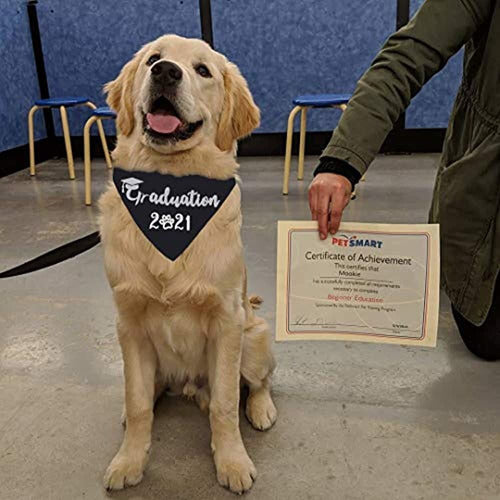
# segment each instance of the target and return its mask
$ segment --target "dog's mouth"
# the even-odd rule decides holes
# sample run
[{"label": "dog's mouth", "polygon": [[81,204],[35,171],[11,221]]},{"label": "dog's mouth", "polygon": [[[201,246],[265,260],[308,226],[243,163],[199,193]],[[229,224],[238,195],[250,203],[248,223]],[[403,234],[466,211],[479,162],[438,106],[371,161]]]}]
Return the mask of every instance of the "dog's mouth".
[{"label": "dog's mouth", "polygon": [[161,96],[152,102],[149,112],[144,115],[143,123],[145,133],[157,141],[180,141],[189,139],[203,123],[202,120],[190,123],[183,120],[173,103],[165,97]]}]

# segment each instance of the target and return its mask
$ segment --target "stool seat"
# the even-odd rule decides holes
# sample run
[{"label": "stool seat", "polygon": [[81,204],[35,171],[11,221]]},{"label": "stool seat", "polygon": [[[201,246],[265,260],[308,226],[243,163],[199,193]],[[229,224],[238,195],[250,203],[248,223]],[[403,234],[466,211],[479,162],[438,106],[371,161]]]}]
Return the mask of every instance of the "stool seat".
[{"label": "stool seat", "polygon": [[347,104],[351,96],[350,94],[307,94],[298,96],[293,100],[293,104],[299,106],[309,106],[318,108],[344,104]]},{"label": "stool seat", "polygon": [[56,107],[63,106],[67,106],[65,107],[80,105],[90,101],[90,98],[85,96],[73,96],[69,97],[58,97],[42,99],[35,100],[35,105],[40,106]]},{"label": "stool seat", "polygon": [[347,107],[348,102],[351,98],[351,94],[305,94],[297,96],[293,100],[294,107],[291,111],[288,117],[287,128],[285,154],[284,172],[283,181],[283,194],[288,195],[290,169],[292,149],[294,125],[294,121],[296,114],[300,112],[301,116],[300,123],[298,171],[297,180],[303,180],[304,174],[305,141],[306,139],[306,117],[307,113],[310,108],[335,108],[339,109],[343,112]]},{"label": "stool seat", "polygon": [[95,116],[106,118],[116,118],[117,115],[115,111],[108,107],[98,107],[92,111],[92,115]]}]

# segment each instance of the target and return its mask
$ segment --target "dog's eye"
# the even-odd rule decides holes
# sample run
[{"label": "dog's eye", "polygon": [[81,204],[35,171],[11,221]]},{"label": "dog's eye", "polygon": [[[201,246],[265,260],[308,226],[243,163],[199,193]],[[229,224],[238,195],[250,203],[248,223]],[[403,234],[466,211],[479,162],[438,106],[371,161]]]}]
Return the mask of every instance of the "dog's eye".
[{"label": "dog's eye", "polygon": [[205,78],[209,78],[212,77],[212,76],[209,70],[206,65],[202,64],[199,64],[195,66],[195,71],[201,76]]},{"label": "dog's eye", "polygon": [[161,58],[159,54],[152,54],[154,55],[150,56],[146,63],[147,66],[151,66],[152,65],[156,62]]}]

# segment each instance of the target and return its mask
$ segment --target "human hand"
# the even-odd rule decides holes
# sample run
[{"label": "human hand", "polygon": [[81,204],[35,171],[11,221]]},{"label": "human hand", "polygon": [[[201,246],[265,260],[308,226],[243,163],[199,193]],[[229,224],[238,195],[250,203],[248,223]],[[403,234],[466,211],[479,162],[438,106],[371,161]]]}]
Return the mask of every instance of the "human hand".
[{"label": "human hand", "polygon": [[338,229],[340,224],[343,211],[351,199],[352,185],[350,181],[344,176],[332,173],[318,173],[309,186],[309,204],[313,220],[317,220],[319,233],[322,240],[326,239],[328,232],[335,233]]}]

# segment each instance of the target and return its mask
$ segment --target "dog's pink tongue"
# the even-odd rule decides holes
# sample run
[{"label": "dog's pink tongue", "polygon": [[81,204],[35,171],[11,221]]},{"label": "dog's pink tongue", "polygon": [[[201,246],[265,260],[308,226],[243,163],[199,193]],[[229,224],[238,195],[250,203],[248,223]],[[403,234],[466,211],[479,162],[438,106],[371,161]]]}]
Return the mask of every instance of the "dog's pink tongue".
[{"label": "dog's pink tongue", "polygon": [[181,121],[175,116],[166,114],[156,113],[148,113],[146,117],[149,125],[153,130],[159,133],[168,134],[172,133],[181,125]]}]

